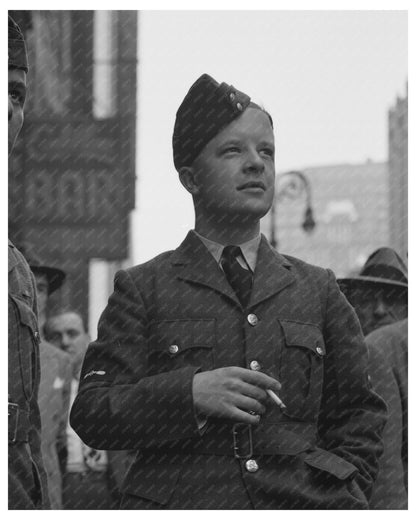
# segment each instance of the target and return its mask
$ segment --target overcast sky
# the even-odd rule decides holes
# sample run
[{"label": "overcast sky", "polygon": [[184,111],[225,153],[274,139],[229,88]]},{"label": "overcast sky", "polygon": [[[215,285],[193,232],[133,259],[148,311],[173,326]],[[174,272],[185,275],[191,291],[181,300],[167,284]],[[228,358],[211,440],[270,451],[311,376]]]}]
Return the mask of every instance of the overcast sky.
[{"label": "overcast sky", "polygon": [[171,140],[176,110],[191,85],[202,73],[207,72],[220,82],[224,81],[249,94],[253,100],[264,105],[273,116],[276,132],[276,171],[339,163],[359,163],[367,160],[382,161],[387,160],[387,113],[398,95],[404,95],[407,81],[407,13],[401,11],[140,11],[139,16],[138,122],[137,203],[133,218],[133,262],[142,262],[167,249],[174,249],[193,225],[193,212],[191,198],[180,185],[173,165]]}]

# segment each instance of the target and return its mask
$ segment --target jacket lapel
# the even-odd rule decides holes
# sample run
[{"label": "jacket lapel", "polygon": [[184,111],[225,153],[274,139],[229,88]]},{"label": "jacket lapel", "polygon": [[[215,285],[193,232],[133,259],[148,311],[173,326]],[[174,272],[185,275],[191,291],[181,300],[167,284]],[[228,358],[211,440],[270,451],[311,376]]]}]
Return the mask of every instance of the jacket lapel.
[{"label": "jacket lapel", "polygon": [[172,256],[171,262],[178,270],[178,278],[185,280],[192,283],[208,287],[222,294],[240,306],[240,302],[228,282],[223,272],[211,254],[206,247],[194,233],[190,231],[185,239],[182,243],[175,251]]},{"label": "jacket lapel", "polygon": [[295,281],[295,277],[290,271],[291,263],[284,257],[272,248],[263,235],[259,248],[256,267],[254,275],[253,287],[249,305],[251,307],[256,305],[276,294]]}]

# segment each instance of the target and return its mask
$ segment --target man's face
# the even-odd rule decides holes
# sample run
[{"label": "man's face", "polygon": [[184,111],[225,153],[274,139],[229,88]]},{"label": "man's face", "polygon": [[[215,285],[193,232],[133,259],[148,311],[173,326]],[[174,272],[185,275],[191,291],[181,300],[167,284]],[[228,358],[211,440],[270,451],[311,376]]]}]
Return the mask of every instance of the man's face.
[{"label": "man's face", "polygon": [[47,276],[44,274],[34,272],[35,279],[36,285],[37,298],[38,310],[40,324],[41,328],[45,320],[48,298],[48,292],[49,286]]},{"label": "man's face", "polygon": [[78,374],[80,370],[89,341],[88,335],[84,329],[83,323],[81,318],[77,313],[68,312],[48,319],[46,330],[46,339],[57,347],[66,352],[71,356],[74,367],[74,374]]},{"label": "man's face", "polygon": [[8,154],[10,155],[13,149],[17,137],[22,127],[24,116],[23,110],[26,94],[26,75],[25,71],[18,69],[9,69],[8,72]]},{"label": "man's face", "polygon": [[275,168],[274,159],[274,134],[267,114],[258,109],[248,108],[240,117],[231,123],[211,140],[195,160],[192,166],[197,187],[197,191],[194,195],[196,204],[208,215],[225,216],[254,217],[258,219],[266,214],[272,203],[274,191]]},{"label": "man's face", "polygon": [[407,295],[403,290],[394,287],[384,286],[376,286],[372,287],[364,285],[353,289],[348,293],[348,299],[355,309],[361,324],[365,336],[380,327],[386,325],[399,321],[406,318],[408,314]]}]

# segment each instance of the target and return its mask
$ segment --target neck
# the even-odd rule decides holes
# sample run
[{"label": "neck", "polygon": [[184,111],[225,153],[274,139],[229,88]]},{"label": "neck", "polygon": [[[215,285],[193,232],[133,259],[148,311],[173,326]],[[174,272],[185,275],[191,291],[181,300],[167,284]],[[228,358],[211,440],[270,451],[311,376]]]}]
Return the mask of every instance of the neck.
[{"label": "neck", "polygon": [[260,225],[259,220],[251,222],[240,222],[232,227],[225,225],[224,219],[220,222],[218,221],[203,219],[196,216],[195,223],[195,229],[199,234],[208,239],[223,245],[236,245],[241,244],[255,238],[260,232]]}]

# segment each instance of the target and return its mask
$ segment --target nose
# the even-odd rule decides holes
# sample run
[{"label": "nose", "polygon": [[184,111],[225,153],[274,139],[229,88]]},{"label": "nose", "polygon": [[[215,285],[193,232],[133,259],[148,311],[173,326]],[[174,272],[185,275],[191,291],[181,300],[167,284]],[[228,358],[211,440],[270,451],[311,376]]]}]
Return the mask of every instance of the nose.
[{"label": "nose", "polygon": [[382,297],[378,297],[375,302],[373,311],[374,315],[380,318],[385,316],[387,313],[387,306],[383,298]]},{"label": "nose", "polygon": [[61,344],[63,349],[67,350],[71,343],[70,340],[69,336],[66,334],[62,334],[61,339]]},{"label": "nose", "polygon": [[265,167],[263,159],[255,149],[248,149],[247,153],[245,165],[245,170],[249,173],[261,173],[264,171]]}]

